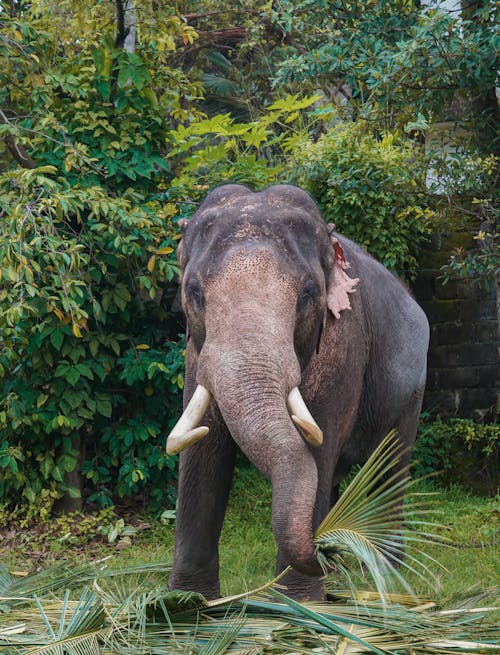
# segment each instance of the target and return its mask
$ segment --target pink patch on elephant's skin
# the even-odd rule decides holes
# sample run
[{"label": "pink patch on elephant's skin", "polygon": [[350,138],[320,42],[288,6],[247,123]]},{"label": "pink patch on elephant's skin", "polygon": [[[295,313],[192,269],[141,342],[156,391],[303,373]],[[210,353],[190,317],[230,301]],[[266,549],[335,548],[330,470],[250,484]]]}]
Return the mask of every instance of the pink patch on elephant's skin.
[{"label": "pink patch on elephant's skin", "polygon": [[345,260],[342,248],[339,242],[335,237],[330,237],[334,251],[334,267],[333,282],[328,290],[327,299],[328,306],[335,318],[339,319],[341,311],[351,309],[348,294],[356,291],[356,287],[360,278],[350,278],[345,271],[350,268],[349,263]]}]

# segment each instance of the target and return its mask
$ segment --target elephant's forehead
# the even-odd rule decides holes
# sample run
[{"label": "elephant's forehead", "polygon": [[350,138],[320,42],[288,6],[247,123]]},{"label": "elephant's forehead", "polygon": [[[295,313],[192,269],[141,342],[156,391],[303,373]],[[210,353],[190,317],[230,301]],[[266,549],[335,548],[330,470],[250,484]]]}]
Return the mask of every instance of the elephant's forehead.
[{"label": "elephant's forehead", "polygon": [[322,223],[318,210],[311,198],[303,191],[295,187],[284,185],[274,186],[259,192],[252,192],[236,185],[227,185],[217,189],[206,198],[193,218],[193,222],[202,224],[206,227],[214,225],[230,225],[244,221],[260,224],[270,221],[277,224],[282,223],[290,225],[301,223],[306,224]]},{"label": "elephant's forehead", "polygon": [[264,281],[275,280],[281,285],[285,283],[290,274],[275,249],[257,242],[251,243],[246,241],[242,243],[237,243],[221,252],[219,258],[211,259],[206,273],[208,278],[218,280],[222,285],[226,282],[233,284],[242,284],[244,280],[255,280],[258,285]]},{"label": "elephant's forehead", "polygon": [[216,297],[219,303],[221,298],[228,297],[233,303],[239,298],[242,303],[252,304],[256,298],[260,302],[266,300],[273,305],[276,311],[286,312],[290,311],[290,304],[295,302],[295,293],[298,287],[298,277],[280,260],[273,249],[263,246],[258,246],[249,248],[245,246],[235,246],[227,251],[222,261],[217,265],[210,267],[210,272],[205,278],[205,289],[208,299]]},{"label": "elephant's forehead", "polygon": [[249,247],[244,245],[242,246],[236,246],[227,251],[225,255],[223,265],[220,270],[220,277],[230,279],[234,282],[235,278],[248,279],[256,279],[261,277],[284,281],[288,279],[284,274],[282,261],[278,261],[277,255],[271,248],[264,246]]}]

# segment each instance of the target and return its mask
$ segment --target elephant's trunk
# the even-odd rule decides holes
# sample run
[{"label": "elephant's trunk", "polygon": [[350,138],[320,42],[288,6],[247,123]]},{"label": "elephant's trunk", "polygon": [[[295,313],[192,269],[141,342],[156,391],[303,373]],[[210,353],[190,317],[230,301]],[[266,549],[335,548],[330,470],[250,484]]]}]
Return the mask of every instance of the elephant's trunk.
[{"label": "elephant's trunk", "polygon": [[[271,362],[267,350],[265,355],[256,356],[255,351],[250,355],[229,349],[227,343],[222,352],[224,361],[213,367],[214,359],[205,352],[201,356],[198,380],[211,390],[233,438],[252,463],[270,480],[273,490],[273,530],[282,558],[298,570],[309,575],[321,575],[321,569],[315,557],[313,541],[313,518],[317,489],[317,468],[310,449],[293,423],[286,403],[290,388],[297,384],[290,380],[290,369],[284,370],[286,363]],[[209,370],[203,366],[203,361],[211,361],[212,366]],[[295,377],[299,375],[298,364]]]}]

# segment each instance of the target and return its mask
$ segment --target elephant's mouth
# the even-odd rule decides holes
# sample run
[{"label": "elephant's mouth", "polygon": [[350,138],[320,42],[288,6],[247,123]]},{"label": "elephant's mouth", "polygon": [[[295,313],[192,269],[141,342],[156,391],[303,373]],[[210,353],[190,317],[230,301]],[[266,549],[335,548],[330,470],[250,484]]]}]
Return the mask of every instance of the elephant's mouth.
[{"label": "elephant's mouth", "polygon": [[[167,438],[167,453],[171,455],[176,454],[205,437],[209,431],[208,427],[199,425],[212,400],[212,395],[207,388],[199,384],[179,420]],[[310,413],[297,386],[290,391],[287,400],[287,406],[292,420],[307,443],[313,447],[319,447],[323,441],[323,433]]]}]

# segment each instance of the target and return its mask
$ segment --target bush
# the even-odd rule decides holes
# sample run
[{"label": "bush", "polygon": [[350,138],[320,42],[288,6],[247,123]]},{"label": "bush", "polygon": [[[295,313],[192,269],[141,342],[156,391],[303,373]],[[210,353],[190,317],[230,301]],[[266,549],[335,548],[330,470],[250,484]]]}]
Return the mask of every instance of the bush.
[{"label": "bush", "polygon": [[118,199],[101,187],[68,187],[51,166],[0,177],[4,220],[0,232],[0,271],[3,287],[0,293],[0,381],[2,393],[0,399],[0,498],[18,504],[22,499],[48,507],[64,494],[79,496],[78,485],[68,483],[68,475],[81,465],[91,488],[89,499],[100,505],[111,502],[112,490],[119,496],[135,496],[146,484],[160,500],[173,501],[162,469],[175,467],[164,453],[164,438],[171,416],[176,416],[180,403],[179,389],[183,387],[183,343],[160,300],[164,285],[176,275],[174,230],[160,205],[128,190]]},{"label": "bush", "polygon": [[80,15],[78,5],[64,2],[55,16],[51,3],[39,3],[12,19],[3,11],[1,24],[6,37],[0,42],[0,104],[8,106],[0,131],[0,504],[29,506],[26,513],[47,516],[56,500],[73,498],[77,501],[83,490],[79,470],[85,475],[87,499],[102,507],[117,497],[151,498],[158,504],[174,503],[175,459],[166,457],[164,437],[180,409],[180,390],[183,385],[183,340],[178,334],[182,329],[170,312],[175,289],[178,203],[166,201],[158,191],[168,186],[168,165],[165,159],[166,135],[174,120],[186,120],[198,115],[188,101],[200,88],[167,63],[166,52],[175,48],[175,39],[190,37],[183,21],[156,7],[151,24],[145,12],[140,14],[142,40],[133,53],[119,47],[111,2]]},{"label": "bush", "polygon": [[413,454],[414,464],[413,473],[418,476],[439,472],[441,479],[448,483],[458,483],[477,492],[493,494],[498,492],[500,426],[496,423],[488,424],[477,423],[471,419],[452,418],[445,421],[440,418],[433,419],[424,413],[421,421]]},{"label": "bush", "polygon": [[331,129],[316,142],[301,143],[295,152],[296,164],[293,176],[297,183],[309,190],[318,203],[326,220],[335,224],[338,231],[356,241],[391,270],[408,279],[412,279],[417,271],[417,260],[423,240],[430,231],[430,220],[433,215],[425,200],[425,169],[423,157],[415,144],[400,144],[395,136],[387,135],[381,140],[368,135],[359,124],[339,124]]}]

